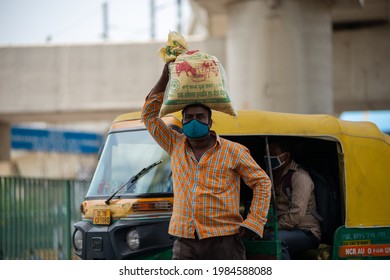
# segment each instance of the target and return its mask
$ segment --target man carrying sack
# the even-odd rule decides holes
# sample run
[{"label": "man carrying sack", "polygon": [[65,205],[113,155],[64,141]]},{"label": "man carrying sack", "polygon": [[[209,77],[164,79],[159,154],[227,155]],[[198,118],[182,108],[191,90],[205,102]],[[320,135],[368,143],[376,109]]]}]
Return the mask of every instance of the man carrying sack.
[{"label": "man carrying sack", "polygon": [[[142,112],[142,119],[150,133],[156,141],[171,156],[173,178],[174,200],[173,212],[169,227],[169,234],[177,237],[173,247],[173,259],[245,259],[245,249],[241,240],[242,237],[257,235],[262,236],[269,206],[271,183],[266,174],[251,156],[248,149],[240,144],[229,141],[218,136],[215,132],[210,130],[212,124],[210,108],[201,104],[191,104],[182,110],[183,135],[165,125],[159,115],[169,78],[168,63],[166,63],[162,75],[147,97]],[[239,212],[240,196],[240,177],[253,191],[253,199],[248,217],[244,221]]]}]

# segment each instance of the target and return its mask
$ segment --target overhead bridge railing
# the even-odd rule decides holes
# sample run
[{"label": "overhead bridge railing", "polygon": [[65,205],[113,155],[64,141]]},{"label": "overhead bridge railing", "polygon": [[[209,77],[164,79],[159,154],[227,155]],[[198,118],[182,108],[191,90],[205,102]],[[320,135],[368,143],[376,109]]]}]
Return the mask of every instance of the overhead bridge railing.
[{"label": "overhead bridge railing", "polygon": [[58,259],[72,259],[76,257],[72,252],[71,239],[73,224],[81,219],[79,207],[83,200],[89,184],[89,182],[69,180],[37,179],[33,178],[7,177],[0,177],[0,259],[20,260],[41,259],[47,260]]}]

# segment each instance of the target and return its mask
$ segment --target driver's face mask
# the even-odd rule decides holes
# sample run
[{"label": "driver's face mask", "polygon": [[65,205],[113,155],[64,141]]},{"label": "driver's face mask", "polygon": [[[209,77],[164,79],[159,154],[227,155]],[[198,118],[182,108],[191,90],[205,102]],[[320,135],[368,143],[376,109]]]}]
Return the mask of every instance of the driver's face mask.
[{"label": "driver's face mask", "polygon": [[[277,169],[283,165],[286,161],[281,162],[281,157],[287,153],[284,153],[278,156],[271,156],[269,157],[271,165],[271,169],[273,170]],[[268,157],[266,156],[264,156],[264,158],[267,169],[268,170],[270,169],[268,163]]]}]

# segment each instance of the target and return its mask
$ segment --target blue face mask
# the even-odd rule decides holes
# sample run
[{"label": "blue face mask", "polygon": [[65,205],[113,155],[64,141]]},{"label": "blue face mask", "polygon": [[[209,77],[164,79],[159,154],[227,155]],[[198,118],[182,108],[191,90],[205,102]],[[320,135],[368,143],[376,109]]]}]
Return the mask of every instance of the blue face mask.
[{"label": "blue face mask", "polygon": [[209,126],[206,124],[199,121],[195,119],[183,124],[183,133],[189,138],[200,138],[206,136],[209,132]]},{"label": "blue face mask", "polygon": [[[271,165],[271,169],[274,170],[282,166],[285,162],[284,160],[283,163],[280,159],[285,153],[281,154],[283,155],[277,156],[271,156],[269,157]],[[265,163],[268,170],[269,170],[268,161],[268,157],[266,156],[264,156]]]}]

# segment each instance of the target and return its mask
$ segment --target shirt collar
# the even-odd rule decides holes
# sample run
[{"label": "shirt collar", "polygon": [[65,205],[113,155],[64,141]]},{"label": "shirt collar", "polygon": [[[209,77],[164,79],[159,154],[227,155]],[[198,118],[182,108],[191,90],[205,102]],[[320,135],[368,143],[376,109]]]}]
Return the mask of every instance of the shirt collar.
[{"label": "shirt collar", "polygon": [[[220,136],[215,132],[216,131],[210,130],[210,134],[215,137],[216,137],[216,142],[215,146],[218,145],[220,146],[221,144],[221,140]],[[188,138],[183,134],[183,135],[185,138],[185,147],[188,148],[189,146],[188,142]]]},{"label": "shirt collar", "polygon": [[211,130],[210,129],[210,134],[216,137],[216,140],[219,145],[221,144],[221,138],[220,137],[215,131]]},{"label": "shirt collar", "polygon": [[286,167],[283,172],[282,175],[282,177],[287,174],[287,173],[289,170],[296,171],[298,170],[298,166],[300,166],[292,159],[289,165],[287,166]]}]

